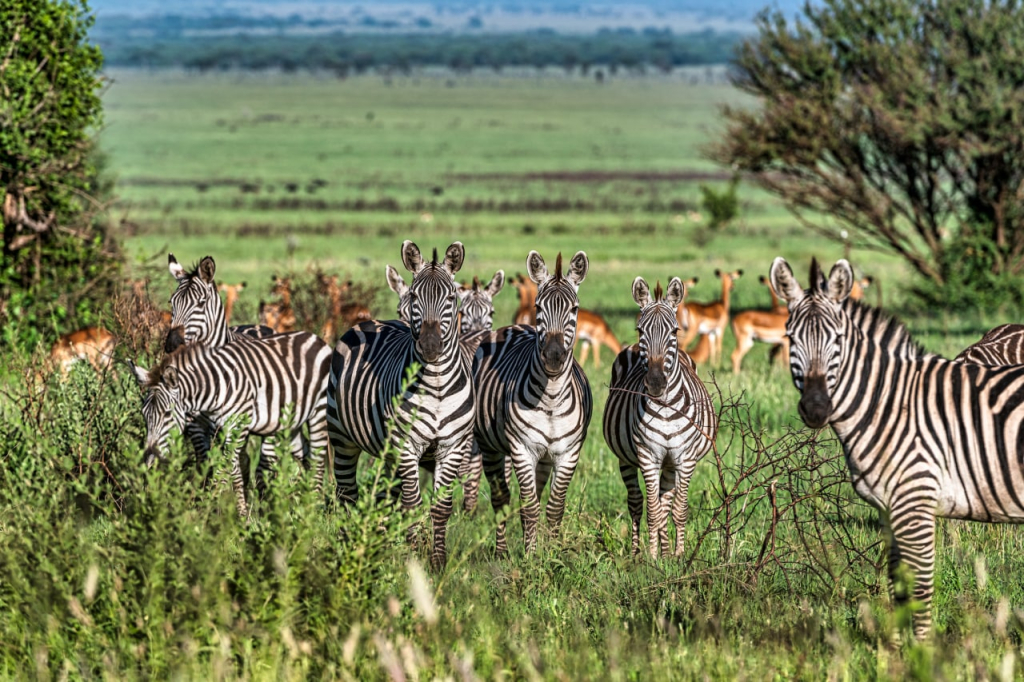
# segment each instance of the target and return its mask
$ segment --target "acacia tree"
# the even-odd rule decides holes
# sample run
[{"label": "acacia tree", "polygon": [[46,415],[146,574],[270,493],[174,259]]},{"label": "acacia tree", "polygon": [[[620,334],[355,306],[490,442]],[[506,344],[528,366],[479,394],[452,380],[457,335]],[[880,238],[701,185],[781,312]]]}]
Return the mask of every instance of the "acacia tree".
[{"label": "acacia tree", "polygon": [[921,290],[940,291],[965,284],[982,287],[1024,276],[1024,11],[1017,2],[993,0],[827,0],[819,5],[805,4],[802,18],[790,23],[779,13],[764,12],[758,19],[758,35],[738,49],[733,84],[760,99],[761,108],[726,107],[727,133],[709,149],[712,158],[750,173],[761,186],[782,198],[800,220],[837,239],[841,229],[850,230],[859,246],[896,252],[930,283]]},{"label": "acacia tree", "polygon": [[[93,220],[102,206],[96,196],[103,193],[92,135],[101,123],[102,56],[98,47],[88,44],[87,33],[93,19],[84,0],[0,0],[0,202],[3,224],[3,246],[0,261],[0,300],[9,317],[21,322],[23,341],[34,341],[30,330],[44,327],[51,319],[58,322],[82,316],[79,308],[88,307],[89,297],[109,293],[112,263],[116,263],[116,249],[105,241],[102,225]],[[2,341],[12,341],[10,327],[5,325]]]}]

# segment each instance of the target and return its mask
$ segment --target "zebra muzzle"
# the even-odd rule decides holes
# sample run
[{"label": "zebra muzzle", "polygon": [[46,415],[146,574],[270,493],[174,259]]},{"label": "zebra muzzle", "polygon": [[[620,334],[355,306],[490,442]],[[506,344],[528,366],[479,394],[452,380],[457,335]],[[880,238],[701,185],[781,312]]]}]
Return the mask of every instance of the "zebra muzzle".
[{"label": "zebra muzzle", "polygon": [[826,380],[824,376],[810,376],[804,378],[804,389],[798,405],[798,411],[805,424],[812,428],[820,428],[826,425],[832,411],[831,399],[828,393]]},{"label": "zebra muzzle", "polygon": [[549,373],[558,373],[562,368],[566,358],[567,352],[562,342],[562,335],[548,332],[545,337],[541,350],[541,359],[545,370]]},{"label": "zebra muzzle", "polygon": [[664,394],[667,384],[667,380],[662,362],[650,363],[644,379],[644,383],[647,394],[653,397],[660,397]]},{"label": "zebra muzzle", "polygon": [[425,362],[436,362],[441,356],[443,348],[443,343],[440,326],[439,322],[434,321],[423,323],[416,343],[417,351]]},{"label": "zebra muzzle", "polygon": [[165,353],[171,353],[178,348],[184,345],[186,341],[185,336],[185,331],[183,326],[179,325],[170,329],[165,340],[164,349]]}]

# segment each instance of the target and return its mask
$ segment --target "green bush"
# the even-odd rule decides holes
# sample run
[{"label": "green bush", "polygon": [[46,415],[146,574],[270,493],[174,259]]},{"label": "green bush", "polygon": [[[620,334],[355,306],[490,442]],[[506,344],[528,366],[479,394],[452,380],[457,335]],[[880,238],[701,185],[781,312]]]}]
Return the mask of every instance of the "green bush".
[{"label": "green bush", "polygon": [[720,192],[709,186],[702,184],[700,190],[702,195],[701,204],[703,211],[707,214],[710,228],[715,230],[729,223],[739,215],[739,200],[737,196],[737,190],[739,182],[739,175],[734,175],[725,189]]}]

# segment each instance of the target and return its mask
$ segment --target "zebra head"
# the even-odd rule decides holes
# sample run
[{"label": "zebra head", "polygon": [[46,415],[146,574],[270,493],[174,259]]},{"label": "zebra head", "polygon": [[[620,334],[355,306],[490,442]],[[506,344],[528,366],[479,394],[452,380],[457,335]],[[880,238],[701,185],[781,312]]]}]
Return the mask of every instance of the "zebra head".
[{"label": "zebra head", "polygon": [[584,280],[589,268],[589,261],[584,251],[577,252],[570,262],[568,274],[563,275],[561,252],[557,256],[555,274],[550,276],[543,259],[537,251],[531,251],[527,259],[527,268],[530,278],[538,287],[535,304],[538,351],[544,371],[550,376],[560,374],[572,360],[572,352],[575,342],[579,306],[577,294],[579,286]]},{"label": "zebra head", "polygon": [[139,366],[132,364],[132,369],[143,392],[142,412],[146,423],[147,433],[144,461],[147,466],[152,465],[157,458],[164,459],[168,450],[168,443],[172,428],[177,427],[182,434],[185,429],[185,416],[181,406],[177,370],[174,366],[165,366],[152,373]]},{"label": "zebra head", "polygon": [[770,274],[771,283],[777,294],[788,301],[789,314],[786,329],[790,342],[791,371],[794,383],[801,394],[798,410],[805,424],[813,429],[827,425],[833,409],[832,396],[837,384],[843,353],[847,324],[842,305],[850,293],[854,279],[852,268],[844,258],[835,264],[826,280],[816,260],[812,260],[810,275],[810,288],[805,290],[800,287],[785,259],[778,257],[773,263]]},{"label": "zebra head", "polygon": [[434,363],[457,347],[458,331],[456,321],[458,305],[457,289],[454,277],[463,264],[465,253],[462,242],[454,242],[447,249],[443,260],[439,262],[435,248],[431,262],[426,261],[415,244],[407,239],[402,246],[403,265],[414,275],[406,293],[408,302],[404,304],[400,293],[399,315],[408,314],[408,321],[415,343],[415,351],[426,363]]},{"label": "zebra head", "polygon": [[639,351],[646,368],[644,383],[647,394],[656,398],[663,396],[668,383],[668,377],[674,370],[678,362],[678,332],[677,309],[685,297],[685,287],[678,277],[672,277],[664,293],[659,281],[655,287],[653,300],[647,282],[641,277],[636,277],[632,287],[633,299],[642,308],[636,326],[639,337]]},{"label": "zebra head", "polygon": [[483,286],[478,277],[474,276],[472,286],[459,286],[459,296],[461,300],[461,333],[464,335],[491,330],[493,325],[493,299],[501,290],[504,284],[504,270],[498,270],[487,285]]},{"label": "zebra head", "polygon": [[225,312],[214,278],[216,267],[213,257],[205,256],[193,271],[187,272],[176,260],[173,254],[169,254],[169,271],[179,283],[170,300],[172,317],[170,330],[165,343],[165,352],[170,353],[185,343],[190,343],[200,339],[207,341],[226,331]]}]

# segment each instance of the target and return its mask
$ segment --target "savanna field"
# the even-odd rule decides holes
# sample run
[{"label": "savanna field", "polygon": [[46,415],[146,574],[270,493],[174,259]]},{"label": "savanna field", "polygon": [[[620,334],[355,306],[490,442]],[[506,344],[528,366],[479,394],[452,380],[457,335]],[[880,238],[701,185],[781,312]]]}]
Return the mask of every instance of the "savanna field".
[{"label": "savanna field", "polygon": [[[537,553],[524,557],[515,491],[509,526],[510,558],[494,557],[494,519],[486,483],[475,515],[463,513],[458,489],[445,571],[432,573],[426,548],[411,550],[403,540],[407,525],[426,516],[400,515],[365,492],[380,484],[380,465],[363,462],[364,499],[351,515],[315,492],[289,459],[247,523],[238,518],[221,450],[215,447],[207,478],[186,465],[186,444],[166,466],[144,468],[139,386],[123,362],[100,376],[82,362],[65,379],[39,371],[48,348],[5,362],[0,404],[6,465],[0,468],[0,575],[0,674],[6,677],[434,679],[1015,678],[1024,672],[1024,537],[1019,528],[939,520],[933,640],[924,645],[896,641],[911,611],[894,611],[887,593],[884,545],[875,512],[856,496],[832,431],[812,432],[800,421],[788,368],[769,365],[768,346],[758,343],[735,375],[728,360],[736,341],[728,330],[721,366],[699,368],[722,419],[715,447],[698,466],[689,490],[691,512],[682,559],[632,558],[625,490],[600,428],[613,358],[607,348],[584,365],[594,393],[595,413],[572,485],[560,538],[542,532]],[[773,197],[741,182],[739,218],[713,229],[701,205],[701,184],[723,192],[732,174],[702,158],[701,148],[720,134],[718,104],[756,105],[700,70],[596,81],[557,73],[333,77],[111,71],[100,143],[117,183],[117,202],[108,210],[129,258],[129,280],[144,280],[152,303],[164,310],[175,283],[166,268],[168,251],[185,264],[213,255],[218,283],[246,282],[231,323],[254,323],[275,275],[311,285],[316,271],[348,278],[377,319],[394,318],[398,299],[385,286],[385,265],[401,267],[400,244],[410,238],[426,252],[461,240],[467,256],[458,280],[522,273],[531,248],[548,260],[586,250],[591,269],[579,291],[580,305],[604,315],[621,343],[636,341],[632,279],[698,278],[687,299],[708,303],[722,295],[715,271],[744,270],[731,296],[732,312],[769,307],[768,290],[757,281],[783,255],[804,283],[812,255],[827,267],[846,254],[858,273],[874,277],[865,299],[896,313],[927,350],[951,357],[1008,316],[914,308],[906,292],[911,274],[891,255],[845,248],[799,225]],[[135,335],[129,314],[105,322],[122,335],[115,356],[149,366],[159,361],[160,343]],[[495,325],[509,324],[517,305],[516,290],[508,283],[495,300]]]}]

